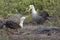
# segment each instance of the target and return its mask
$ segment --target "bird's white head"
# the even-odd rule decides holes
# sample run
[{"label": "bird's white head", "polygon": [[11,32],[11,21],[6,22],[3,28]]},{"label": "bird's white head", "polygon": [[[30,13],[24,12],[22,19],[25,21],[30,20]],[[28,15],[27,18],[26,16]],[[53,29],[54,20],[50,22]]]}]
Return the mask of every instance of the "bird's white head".
[{"label": "bird's white head", "polygon": [[34,7],[34,5],[29,5],[30,9],[33,9]]},{"label": "bird's white head", "polygon": [[18,24],[22,27],[20,28],[23,28],[23,23],[26,18],[27,17],[21,17],[20,20],[20,24]]},{"label": "bird's white head", "polygon": [[29,5],[30,9],[32,9],[32,15],[36,15],[37,13],[34,7],[34,5]]},{"label": "bird's white head", "polygon": [[24,21],[25,18],[26,20],[26,17],[21,17],[20,20],[23,21]]}]

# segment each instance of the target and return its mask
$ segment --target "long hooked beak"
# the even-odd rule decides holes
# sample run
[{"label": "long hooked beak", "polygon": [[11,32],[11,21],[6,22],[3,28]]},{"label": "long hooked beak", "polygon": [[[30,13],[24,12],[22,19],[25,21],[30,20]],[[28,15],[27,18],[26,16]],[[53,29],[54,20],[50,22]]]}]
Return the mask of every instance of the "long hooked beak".
[{"label": "long hooked beak", "polygon": [[26,15],[25,17],[26,19],[30,16],[32,15]]},{"label": "long hooked beak", "polygon": [[29,7],[28,11],[29,13],[31,9]]},{"label": "long hooked beak", "polygon": [[26,19],[28,16],[25,16]]}]

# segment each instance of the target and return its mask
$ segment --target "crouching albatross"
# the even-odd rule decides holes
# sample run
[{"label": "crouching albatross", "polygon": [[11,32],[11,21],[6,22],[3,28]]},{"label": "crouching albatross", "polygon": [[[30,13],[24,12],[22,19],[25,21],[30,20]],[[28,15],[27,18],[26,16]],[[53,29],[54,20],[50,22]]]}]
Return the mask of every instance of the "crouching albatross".
[{"label": "crouching albatross", "polygon": [[7,21],[5,22],[5,26],[8,28],[15,29],[21,27],[19,28],[23,28],[23,23],[26,18],[27,17],[21,16],[23,17],[19,18],[19,23],[17,22],[18,18],[15,19],[16,16],[11,16],[13,17],[9,17]]}]

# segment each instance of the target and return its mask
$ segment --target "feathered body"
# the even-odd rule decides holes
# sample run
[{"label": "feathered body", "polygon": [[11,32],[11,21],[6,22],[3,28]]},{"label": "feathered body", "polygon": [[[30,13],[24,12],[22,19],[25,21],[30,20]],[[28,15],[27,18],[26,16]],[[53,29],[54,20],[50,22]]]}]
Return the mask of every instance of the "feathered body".
[{"label": "feathered body", "polygon": [[6,27],[12,29],[20,28],[22,27],[18,24],[12,21],[7,21],[5,24]]},{"label": "feathered body", "polygon": [[8,17],[8,20],[6,20],[5,25],[7,28],[15,29],[18,28],[23,28],[23,24],[26,17],[23,16],[23,17],[18,14],[14,14],[13,16]]},{"label": "feathered body", "polygon": [[29,6],[31,10],[32,8],[32,20],[37,23],[39,23],[37,24],[43,23],[47,20],[49,16],[48,12],[44,11],[39,12],[35,11],[34,5],[31,5]]},{"label": "feathered body", "polygon": [[20,23],[20,18],[23,17],[19,14],[15,14],[13,15],[9,17],[8,16],[8,20],[18,23]]}]

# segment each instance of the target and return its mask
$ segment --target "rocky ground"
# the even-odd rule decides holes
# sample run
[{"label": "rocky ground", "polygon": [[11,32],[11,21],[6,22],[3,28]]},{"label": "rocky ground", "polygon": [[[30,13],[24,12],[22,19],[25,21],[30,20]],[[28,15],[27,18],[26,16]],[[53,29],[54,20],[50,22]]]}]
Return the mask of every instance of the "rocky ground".
[{"label": "rocky ground", "polygon": [[[0,29],[0,40],[60,40],[60,31],[59,27],[57,31],[56,29],[47,31],[48,30],[43,31],[42,32],[40,28],[42,27],[43,30],[43,28],[47,28],[47,27],[39,25],[25,25],[23,29],[19,28],[20,29]],[[49,26],[49,28],[52,27],[53,29],[53,26]],[[55,26],[55,28],[56,28],[56,27]]]}]

